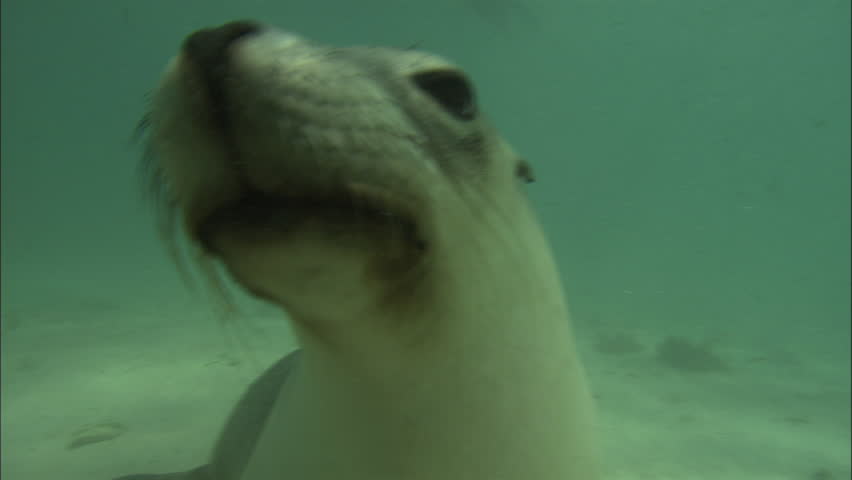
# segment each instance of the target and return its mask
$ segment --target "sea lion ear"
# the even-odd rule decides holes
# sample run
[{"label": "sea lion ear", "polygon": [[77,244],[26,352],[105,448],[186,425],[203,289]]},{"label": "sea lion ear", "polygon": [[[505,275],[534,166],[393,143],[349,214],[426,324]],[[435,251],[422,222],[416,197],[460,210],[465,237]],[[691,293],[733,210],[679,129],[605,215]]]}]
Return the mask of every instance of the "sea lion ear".
[{"label": "sea lion ear", "polygon": [[535,182],[535,178],[533,170],[530,164],[525,160],[521,159],[516,167],[516,176],[520,179],[525,183],[531,183]]}]

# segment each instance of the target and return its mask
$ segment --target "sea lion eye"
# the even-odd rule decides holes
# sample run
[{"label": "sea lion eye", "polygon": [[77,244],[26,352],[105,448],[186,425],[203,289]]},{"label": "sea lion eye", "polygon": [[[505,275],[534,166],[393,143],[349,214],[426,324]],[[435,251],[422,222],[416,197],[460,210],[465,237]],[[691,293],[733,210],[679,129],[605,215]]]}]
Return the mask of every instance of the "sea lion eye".
[{"label": "sea lion eye", "polygon": [[446,110],[460,120],[470,121],[476,117],[477,111],[473,89],[469,81],[461,74],[454,70],[443,69],[419,73],[412,76],[414,83],[435,100]]}]

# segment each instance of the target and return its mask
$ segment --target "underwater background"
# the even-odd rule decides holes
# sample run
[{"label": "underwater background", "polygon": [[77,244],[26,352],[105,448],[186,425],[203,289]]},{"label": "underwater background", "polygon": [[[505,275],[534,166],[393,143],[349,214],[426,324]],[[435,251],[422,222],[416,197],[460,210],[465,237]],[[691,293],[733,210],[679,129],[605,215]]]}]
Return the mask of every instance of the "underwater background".
[{"label": "underwater background", "polygon": [[260,370],[295,346],[280,312],[244,298],[239,343],[224,329],[209,294],[184,285],[160,240],[136,170],[143,148],[131,140],[149,93],[184,37],[195,29],[239,18],[257,19],[326,43],[416,47],[444,55],[464,67],[475,81],[482,106],[507,139],[534,165],[538,181],[529,188],[552,242],[563,274],[580,347],[598,403],[608,479],[685,480],[826,480],[850,478],[850,2],[846,0],[368,0],[80,2],[4,0],[0,7],[1,179],[0,310],[0,477],[9,480],[93,480],[142,471],[174,471],[202,464],[231,405]]}]

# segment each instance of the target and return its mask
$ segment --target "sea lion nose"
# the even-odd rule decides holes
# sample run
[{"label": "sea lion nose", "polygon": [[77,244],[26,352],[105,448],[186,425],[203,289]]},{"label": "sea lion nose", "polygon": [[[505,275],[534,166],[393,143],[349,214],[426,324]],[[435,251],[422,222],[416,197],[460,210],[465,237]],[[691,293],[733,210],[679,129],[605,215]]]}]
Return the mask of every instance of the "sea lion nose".
[{"label": "sea lion nose", "polygon": [[240,38],[260,32],[262,28],[261,24],[254,21],[243,20],[230,22],[220,26],[212,28],[201,29],[188,36],[184,42],[182,48],[184,55],[204,71],[213,72],[220,70],[227,62],[227,48]]},{"label": "sea lion nose", "polygon": [[197,31],[186,38],[182,46],[182,56],[185,63],[197,75],[202,94],[213,120],[223,132],[230,128],[230,121],[228,95],[223,84],[229,73],[229,66],[231,62],[230,47],[237,41],[248,36],[257,34],[263,30],[262,24],[252,21],[235,21],[217,27],[204,29]]}]

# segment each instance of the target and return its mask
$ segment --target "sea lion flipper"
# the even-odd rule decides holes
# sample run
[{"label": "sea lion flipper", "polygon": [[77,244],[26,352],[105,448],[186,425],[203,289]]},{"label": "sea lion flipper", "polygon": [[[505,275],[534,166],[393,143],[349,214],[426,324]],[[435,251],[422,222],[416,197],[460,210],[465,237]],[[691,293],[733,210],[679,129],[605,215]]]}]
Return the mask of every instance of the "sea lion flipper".
[{"label": "sea lion flipper", "polygon": [[134,474],[115,478],[112,480],[213,480],[210,474],[210,470],[209,465],[204,465],[188,471],[160,474]]}]

